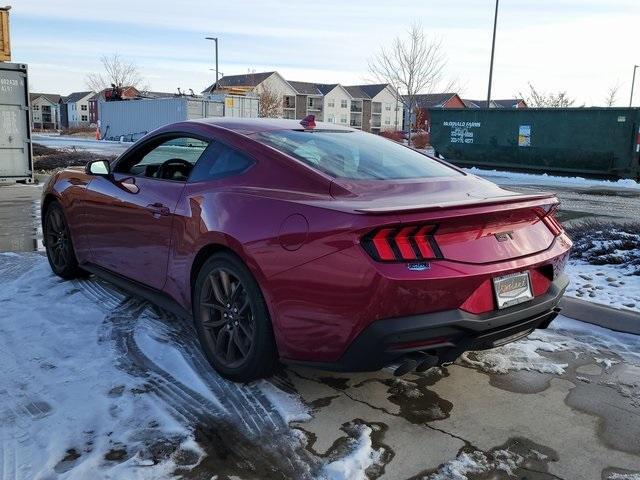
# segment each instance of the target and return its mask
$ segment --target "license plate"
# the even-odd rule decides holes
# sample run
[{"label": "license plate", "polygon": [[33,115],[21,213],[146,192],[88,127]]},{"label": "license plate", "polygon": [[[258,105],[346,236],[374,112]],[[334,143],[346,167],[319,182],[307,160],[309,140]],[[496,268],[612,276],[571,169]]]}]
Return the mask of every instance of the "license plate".
[{"label": "license plate", "polygon": [[494,278],[493,280],[497,303],[499,310],[531,300],[533,297],[530,284],[530,280],[528,272],[523,272],[506,275]]}]

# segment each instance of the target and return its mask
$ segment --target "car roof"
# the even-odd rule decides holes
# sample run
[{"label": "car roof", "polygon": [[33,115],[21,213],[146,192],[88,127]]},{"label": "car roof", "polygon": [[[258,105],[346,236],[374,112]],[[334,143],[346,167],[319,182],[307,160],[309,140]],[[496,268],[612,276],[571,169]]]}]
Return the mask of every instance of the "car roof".
[{"label": "car roof", "polygon": [[[201,119],[187,121],[186,123],[202,123],[213,126],[219,127],[245,135],[258,132],[285,130],[298,130],[302,129],[301,120],[297,119],[259,118],[210,117]],[[323,122],[316,122],[315,130],[352,131],[355,129],[333,123]]]}]

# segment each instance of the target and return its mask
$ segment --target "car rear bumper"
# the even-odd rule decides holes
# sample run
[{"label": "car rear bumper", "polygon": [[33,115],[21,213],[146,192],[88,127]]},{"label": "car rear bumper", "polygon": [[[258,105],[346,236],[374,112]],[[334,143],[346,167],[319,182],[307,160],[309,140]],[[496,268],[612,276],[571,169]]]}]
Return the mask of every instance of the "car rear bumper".
[{"label": "car rear bumper", "polygon": [[452,361],[465,351],[491,348],[520,339],[538,328],[546,328],[559,312],[557,305],[569,282],[568,277],[562,273],[552,282],[548,292],[526,303],[501,310],[477,315],[458,309],[404,317],[379,320],[372,323],[355,338],[338,361],[332,362],[291,362],[328,370],[347,371],[374,371],[408,356],[414,355],[418,352],[428,352],[438,357],[441,363]]}]

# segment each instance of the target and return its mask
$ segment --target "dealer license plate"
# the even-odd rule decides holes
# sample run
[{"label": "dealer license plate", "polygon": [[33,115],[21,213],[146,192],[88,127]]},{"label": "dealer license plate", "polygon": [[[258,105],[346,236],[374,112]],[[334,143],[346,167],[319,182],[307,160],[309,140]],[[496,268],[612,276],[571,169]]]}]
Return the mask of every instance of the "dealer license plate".
[{"label": "dealer license plate", "polygon": [[506,275],[494,278],[493,280],[497,303],[499,310],[531,300],[533,297],[530,284],[530,280],[528,272],[523,272]]}]

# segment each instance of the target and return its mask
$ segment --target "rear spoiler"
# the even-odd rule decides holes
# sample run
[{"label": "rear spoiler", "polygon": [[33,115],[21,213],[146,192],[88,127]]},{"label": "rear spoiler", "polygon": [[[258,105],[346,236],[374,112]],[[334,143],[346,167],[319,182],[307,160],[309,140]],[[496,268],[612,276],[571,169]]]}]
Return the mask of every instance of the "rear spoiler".
[{"label": "rear spoiler", "polygon": [[515,203],[527,203],[538,204],[543,200],[550,200],[554,203],[559,203],[554,193],[541,193],[539,194],[518,194],[487,198],[472,198],[448,202],[419,204],[415,205],[397,206],[371,207],[358,208],[354,210],[360,213],[374,215],[378,214],[405,213],[435,211],[446,209],[471,207]]}]

